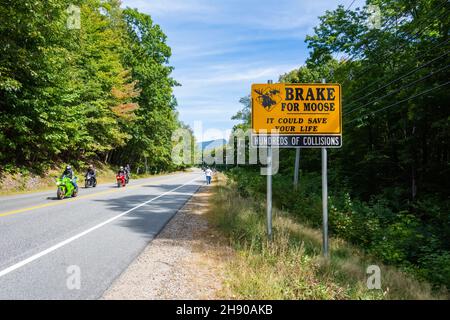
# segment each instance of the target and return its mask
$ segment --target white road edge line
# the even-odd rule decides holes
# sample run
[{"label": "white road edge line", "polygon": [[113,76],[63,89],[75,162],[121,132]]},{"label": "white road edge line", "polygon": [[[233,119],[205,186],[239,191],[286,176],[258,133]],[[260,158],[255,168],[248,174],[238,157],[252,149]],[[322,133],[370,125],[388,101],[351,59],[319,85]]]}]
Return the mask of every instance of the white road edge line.
[{"label": "white road edge line", "polygon": [[0,272],[0,278],[6,275],[11,272],[16,270],[46,255],[76,240],[109,223],[133,211],[138,208],[143,206],[153,201],[187,185],[198,179],[198,176],[182,185],[175,188],[138,205],[124,212],[90,228],[78,234],[44,250],[36,254],[13,265],[1,271]]}]

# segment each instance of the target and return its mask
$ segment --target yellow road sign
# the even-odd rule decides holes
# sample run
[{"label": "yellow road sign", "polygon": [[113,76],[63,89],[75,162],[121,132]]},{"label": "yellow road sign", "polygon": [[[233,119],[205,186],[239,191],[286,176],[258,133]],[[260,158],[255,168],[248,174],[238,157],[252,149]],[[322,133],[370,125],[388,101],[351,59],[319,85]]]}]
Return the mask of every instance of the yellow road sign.
[{"label": "yellow road sign", "polygon": [[[269,134],[275,134],[279,136],[276,140],[281,142],[274,143],[280,146],[326,147],[340,147],[342,130],[341,111],[341,88],[339,84],[324,83],[312,84],[293,84],[278,83],[274,84],[253,84],[251,89],[252,105],[252,127],[254,135]],[[253,144],[260,145],[265,144],[259,139]],[[270,142],[275,140],[269,137]],[[285,145],[282,141],[287,141]]]}]

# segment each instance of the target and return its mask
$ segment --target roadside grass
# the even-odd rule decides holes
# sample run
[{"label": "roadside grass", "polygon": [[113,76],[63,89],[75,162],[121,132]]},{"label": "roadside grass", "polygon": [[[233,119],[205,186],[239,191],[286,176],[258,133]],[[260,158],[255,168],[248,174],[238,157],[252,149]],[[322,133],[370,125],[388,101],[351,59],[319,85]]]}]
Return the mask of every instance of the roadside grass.
[{"label": "roadside grass", "polygon": [[[321,254],[322,236],[320,230],[304,226],[283,211],[273,208],[273,239],[270,243],[266,238],[265,204],[251,198],[240,195],[233,181],[228,180],[222,174],[218,174],[215,179],[208,217],[209,222],[225,236],[236,252],[235,258],[228,263],[228,278],[227,286],[238,299],[448,299],[445,292],[437,293],[433,291],[428,283],[420,282],[393,267],[386,266],[342,240],[337,238],[330,238],[330,259],[324,259]],[[377,265],[381,270],[381,289],[367,289],[367,281],[369,276],[366,272],[368,265]]]}]

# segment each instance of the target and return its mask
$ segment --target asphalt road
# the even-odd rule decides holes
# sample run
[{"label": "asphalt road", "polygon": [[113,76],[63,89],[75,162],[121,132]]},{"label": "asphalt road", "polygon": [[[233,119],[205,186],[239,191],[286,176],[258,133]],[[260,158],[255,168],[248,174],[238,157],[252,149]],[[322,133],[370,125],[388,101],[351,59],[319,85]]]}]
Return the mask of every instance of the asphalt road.
[{"label": "asphalt road", "polygon": [[127,267],[203,183],[203,177],[200,171],[195,171],[132,181],[124,188],[118,188],[113,184],[106,184],[87,189],[80,187],[79,196],[71,199],[56,200],[56,191],[12,196],[0,197],[0,299],[97,299]]}]

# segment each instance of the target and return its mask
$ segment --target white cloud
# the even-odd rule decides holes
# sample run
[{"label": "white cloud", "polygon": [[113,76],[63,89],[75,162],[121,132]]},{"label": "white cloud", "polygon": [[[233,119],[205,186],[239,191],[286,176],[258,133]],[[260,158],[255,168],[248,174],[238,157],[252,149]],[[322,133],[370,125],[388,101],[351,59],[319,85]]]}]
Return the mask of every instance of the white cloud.
[{"label": "white cloud", "polygon": [[286,72],[298,67],[298,64],[283,64],[267,67],[258,66],[259,62],[252,65],[244,64],[233,64],[218,64],[202,69],[196,69],[190,72],[186,70],[186,73],[180,75],[177,79],[182,85],[179,89],[187,86],[190,90],[194,88],[203,86],[210,84],[223,84],[231,82],[241,83],[251,81],[265,81],[269,79],[277,80],[278,76]]},{"label": "white cloud", "polygon": [[[346,2],[351,0],[332,1],[328,0],[263,0],[154,0],[123,0],[124,6],[135,7],[143,11],[162,18],[173,18],[185,21],[190,21],[195,20],[202,23],[212,25],[229,25],[247,27],[266,30],[278,30],[307,29],[318,21],[317,17],[322,14],[328,9],[334,9],[340,4],[347,6]],[[353,7],[364,2],[364,0],[357,0]]]}]

